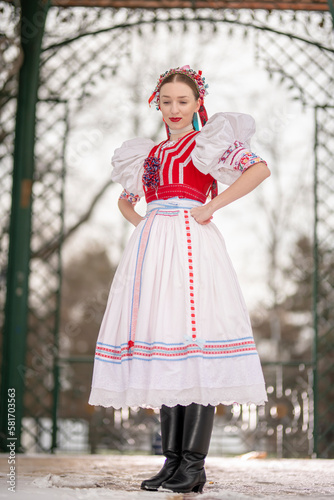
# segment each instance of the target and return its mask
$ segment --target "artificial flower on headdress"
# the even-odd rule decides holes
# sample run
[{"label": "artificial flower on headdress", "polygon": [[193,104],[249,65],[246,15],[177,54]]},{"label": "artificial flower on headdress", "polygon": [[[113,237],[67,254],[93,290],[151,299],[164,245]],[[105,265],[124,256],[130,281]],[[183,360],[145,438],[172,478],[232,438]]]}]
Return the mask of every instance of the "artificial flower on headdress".
[{"label": "artificial flower on headdress", "polygon": [[160,89],[161,85],[165,79],[169,76],[173,74],[184,74],[196,83],[201,101],[202,105],[204,101],[204,98],[208,93],[207,89],[209,85],[205,83],[205,79],[202,75],[202,71],[200,69],[197,73],[195,70],[191,69],[189,65],[173,68],[160,75],[156,86],[153,93],[149,99],[150,106],[152,102],[156,105],[156,109],[159,110],[160,96]]}]

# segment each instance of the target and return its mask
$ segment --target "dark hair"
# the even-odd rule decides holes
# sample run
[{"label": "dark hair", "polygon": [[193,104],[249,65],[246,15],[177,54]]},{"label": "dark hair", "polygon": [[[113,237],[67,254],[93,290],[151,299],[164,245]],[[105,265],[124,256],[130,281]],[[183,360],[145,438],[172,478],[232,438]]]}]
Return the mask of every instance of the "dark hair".
[{"label": "dark hair", "polygon": [[160,90],[158,91],[161,91],[162,86],[168,83],[175,82],[180,82],[184,83],[190,87],[193,92],[195,99],[196,100],[200,98],[200,96],[197,85],[196,84],[192,79],[185,75],[183,74],[175,73],[170,75],[165,78],[160,86]]}]

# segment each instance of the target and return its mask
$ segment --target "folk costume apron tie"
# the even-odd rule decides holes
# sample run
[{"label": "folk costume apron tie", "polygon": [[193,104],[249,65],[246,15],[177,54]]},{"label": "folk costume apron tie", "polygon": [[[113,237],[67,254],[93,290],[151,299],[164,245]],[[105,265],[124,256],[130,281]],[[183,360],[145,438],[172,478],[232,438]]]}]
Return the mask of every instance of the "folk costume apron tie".
[{"label": "folk costume apron tie", "polygon": [[133,288],[131,310],[131,318],[128,345],[129,356],[133,353],[133,349],[135,342],[138,314],[140,305],[141,285],[141,279],[145,256],[151,229],[154,219],[158,216],[164,216],[171,217],[179,215],[181,209],[184,213],[184,227],[186,239],[187,269],[189,288],[189,311],[191,326],[191,337],[185,338],[189,341],[196,342],[196,326],[195,303],[194,279],[193,264],[192,246],[190,222],[190,209],[201,204],[195,200],[187,199],[172,198],[167,200],[159,200],[149,203],[147,207],[147,212],[141,232],[133,284]]}]

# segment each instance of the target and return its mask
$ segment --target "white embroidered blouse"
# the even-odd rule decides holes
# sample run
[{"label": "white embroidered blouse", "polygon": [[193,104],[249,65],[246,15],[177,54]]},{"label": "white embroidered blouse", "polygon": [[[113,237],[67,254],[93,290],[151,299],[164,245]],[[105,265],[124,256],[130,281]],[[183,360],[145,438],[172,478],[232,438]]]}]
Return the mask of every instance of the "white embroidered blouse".
[{"label": "white embroidered blouse", "polygon": [[[250,140],[255,132],[255,121],[250,115],[241,113],[226,113],[215,113],[196,136],[194,148],[191,153],[191,159],[196,168],[204,174],[209,174],[218,181],[226,185],[231,185],[248,168],[252,165],[264,161],[257,155],[250,151]],[[155,144],[151,139],[136,138],[124,142],[120,148],[116,149],[112,158],[113,169],[112,174],[112,180],[121,184],[125,188],[120,198],[125,198],[135,204],[144,194],[142,179],[144,171],[144,162]]]}]

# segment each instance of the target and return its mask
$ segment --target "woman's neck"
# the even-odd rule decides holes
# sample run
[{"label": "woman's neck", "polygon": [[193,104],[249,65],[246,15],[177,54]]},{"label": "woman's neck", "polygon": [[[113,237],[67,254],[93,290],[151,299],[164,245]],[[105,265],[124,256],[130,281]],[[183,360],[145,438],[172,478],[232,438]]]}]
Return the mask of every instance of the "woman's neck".
[{"label": "woman's neck", "polygon": [[176,129],[174,130],[170,129],[170,140],[172,141],[176,141],[194,131],[193,125],[191,124],[189,124],[189,125],[181,129]]}]

